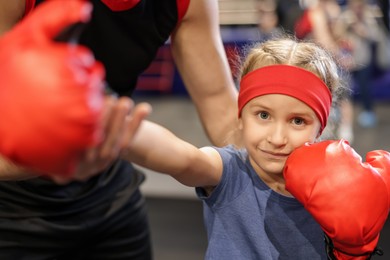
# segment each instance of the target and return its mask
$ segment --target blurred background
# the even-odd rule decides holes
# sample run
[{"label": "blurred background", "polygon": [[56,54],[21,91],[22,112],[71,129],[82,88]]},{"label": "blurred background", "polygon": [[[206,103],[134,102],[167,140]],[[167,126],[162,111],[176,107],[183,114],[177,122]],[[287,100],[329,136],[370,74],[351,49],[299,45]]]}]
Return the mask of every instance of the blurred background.
[{"label": "blurred background", "polygon": [[[241,54],[245,46],[284,34],[288,34],[303,40],[309,39],[317,42],[330,51],[337,57],[346,76],[346,83],[351,89],[350,93],[345,94],[345,99],[335,104],[327,136],[331,138],[346,138],[364,160],[366,152],[376,149],[390,150],[390,83],[389,0],[347,0],[219,0],[221,34],[232,71],[232,77],[236,78],[235,64],[237,55]],[[193,189],[184,186],[174,181],[171,177],[143,169],[147,177],[142,189],[147,198],[154,248],[155,260],[184,259],[188,260],[203,259],[207,243],[207,239],[203,226],[201,202],[197,200]],[[136,102],[147,101],[154,107],[153,112],[149,119],[165,126],[177,135],[199,147],[210,144],[204,133],[194,107],[189,98],[173,62],[168,43],[160,49],[156,59],[140,78],[134,98]],[[390,220],[388,220],[382,233],[379,245],[385,250],[385,255],[374,259],[390,259]]]}]

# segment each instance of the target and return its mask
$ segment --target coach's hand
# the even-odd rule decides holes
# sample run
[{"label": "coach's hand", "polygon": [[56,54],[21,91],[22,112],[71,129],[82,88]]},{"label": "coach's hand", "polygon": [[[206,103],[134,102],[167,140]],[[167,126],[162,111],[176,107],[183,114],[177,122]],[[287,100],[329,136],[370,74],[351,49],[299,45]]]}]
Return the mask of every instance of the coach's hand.
[{"label": "coach's hand", "polygon": [[72,176],[66,176],[54,175],[50,176],[53,181],[59,184],[66,184],[71,181],[85,181],[94,176],[100,173],[118,159],[132,140],[138,129],[142,120],[151,113],[151,107],[148,103],[143,103],[135,105],[132,100],[126,97],[122,97],[118,99],[108,96],[105,103],[104,110],[104,119],[102,122],[102,127],[104,130],[104,137],[101,143],[98,145],[85,151],[74,175]]}]

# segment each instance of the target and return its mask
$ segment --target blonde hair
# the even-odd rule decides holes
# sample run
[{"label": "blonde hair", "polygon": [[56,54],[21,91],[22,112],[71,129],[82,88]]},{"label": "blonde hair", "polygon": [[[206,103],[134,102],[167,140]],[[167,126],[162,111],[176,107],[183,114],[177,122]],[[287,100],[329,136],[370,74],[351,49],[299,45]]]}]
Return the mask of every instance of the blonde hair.
[{"label": "blonde hair", "polygon": [[250,47],[245,59],[242,63],[239,71],[240,73],[239,78],[241,78],[253,70],[270,65],[283,64],[299,67],[311,72],[318,76],[327,86],[330,90],[334,100],[337,100],[339,96],[343,96],[346,90],[346,85],[344,85],[339,68],[336,62],[329,53],[318,45],[312,42],[300,42],[294,39],[284,37],[263,42]]}]

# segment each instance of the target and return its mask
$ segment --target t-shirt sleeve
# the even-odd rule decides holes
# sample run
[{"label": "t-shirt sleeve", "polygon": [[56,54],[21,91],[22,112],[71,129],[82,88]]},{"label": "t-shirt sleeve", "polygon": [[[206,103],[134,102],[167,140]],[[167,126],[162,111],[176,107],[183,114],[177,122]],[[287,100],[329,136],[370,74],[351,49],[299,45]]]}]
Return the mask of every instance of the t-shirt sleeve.
[{"label": "t-shirt sleeve", "polygon": [[196,192],[197,196],[211,207],[222,207],[226,204],[238,197],[247,185],[250,180],[247,167],[245,163],[246,156],[240,151],[231,146],[226,147],[222,148],[213,147],[218,151],[221,156],[223,164],[223,170],[222,177],[220,182],[214,189],[209,196],[204,189],[200,187],[196,187]]}]

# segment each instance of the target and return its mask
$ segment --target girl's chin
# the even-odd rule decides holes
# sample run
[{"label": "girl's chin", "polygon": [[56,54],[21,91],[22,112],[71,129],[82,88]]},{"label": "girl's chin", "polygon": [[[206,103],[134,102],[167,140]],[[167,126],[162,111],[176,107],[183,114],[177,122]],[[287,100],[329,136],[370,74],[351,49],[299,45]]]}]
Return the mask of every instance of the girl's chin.
[{"label": "girl's chin", "polygon": [[285,164],[284,160],[283,162],[275,162],[271,164],[264,168],[267,172],[277,175],[280,174],[280,175],[283,174],[283,171]]}]

